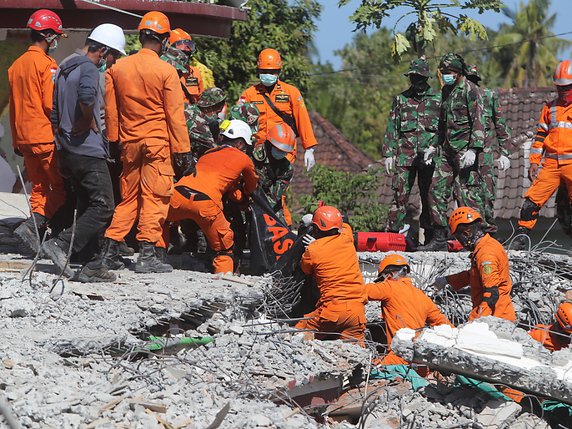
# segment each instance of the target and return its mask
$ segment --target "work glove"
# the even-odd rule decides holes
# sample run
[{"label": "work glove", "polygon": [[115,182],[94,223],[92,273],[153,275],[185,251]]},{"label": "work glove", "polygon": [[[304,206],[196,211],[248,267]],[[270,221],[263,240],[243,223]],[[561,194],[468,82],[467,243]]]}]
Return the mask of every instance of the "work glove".
[{"label": "work glove", "polygon": [[191,152],[185,153],[174,153],[174,163],[175,171],[177,178],[179,178],[193,174],[196,175],[195,161]]},{"label": "work glove", "polygon": [[314,148],[310,148],[305,150],[304,157],[304,164],[308,171],[315,165]]},{"label": "work glove", "polygon": [[390,174],[393,169],[395,165],[395,157],[391,156],[392,157],[387,157],[385,160],[385,169],[387,174]]},{"label": "work glove", "polygon": [[303,236],[302,241],[305,247],[307,248],[310,244],[316,240],[314,237],[309,234],[307,234]]},{"label": "work glove", "polygon": [[467,149],[465,153],[460,157],[460,167],[462,168],[466,168],[471,167],[474,165],[476,158],[476,154],[475,150],[471,149]]},{"label": "work glove", "polygon": [[502,154],[498,160],[497,158],[497,161],[499,165],[499,170],[501,171],[505,171],[509,169],[510,167],[510,159],[507,157],[503,155]]},{"label": "work glove", "polygon": [[402,228],[397,232],[400,234],[406,234],[410,229],[410,225],[408,224],[404,224]]},{"label": "work glove", "polygon": [[431,155],[436,151],[435,147],[431,146],[430,146],[424,150],[423,158],[426,165],[430,165],[432,163],[432,159]]},{"label": "work glove", "polygon": [[308,213],[303,216],[301,220],[302,224],[306,227],[310,226],[312,222],[313,216],[313,214],[312,213]]},{"label": "work glove", "polygon": [[432,287],[439,291],[443,289],[447,286],[448,282],[446,278],[447,277],[436,277],[434,282],[432,285]]},{"label": "work glove", "polygon": [[530,164],[529,172],[528,173],[528,177],[531,182],[533,182],[536,178],[538,176],[539,164]]}]

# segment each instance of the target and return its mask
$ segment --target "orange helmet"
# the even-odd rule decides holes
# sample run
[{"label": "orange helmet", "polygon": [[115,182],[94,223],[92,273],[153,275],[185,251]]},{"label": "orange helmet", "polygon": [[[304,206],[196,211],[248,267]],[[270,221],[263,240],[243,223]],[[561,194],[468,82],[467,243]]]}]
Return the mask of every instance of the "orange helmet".
[{"label": "orange helmet", "polygon": [[273,147],[283,152],[288,153],[292,152],[294,150],[295,140],[295,135],[291,127],[286,124],[277,124],[268,132],[267,139]]},{"label": "orange helmet", "polygon": [[407,271],[410,272],[410,267],[406,258],[398,254],[389,254],[380,262],[378,270],[378,274],[381,274],[387,268],[391,266],[402,267],[407,267]]},{"label": "orange helmet", "polygon": [[158,34],[170,34],[170,24],[169,20],[167,16],[161,12],[156,11],[152,11],[145,14],[142,18],[138,27],[138,31],[148,30],[154,32]]},{"label": "orange helmet", "polygon": [[556,320],[562,328],[565,331],[572,334],[572,302],[562,302],[558,308],[555,314],[555,318]]},{"label": "orange helmet", "polygon": [[257,68],[263,70],[280,70],[282,67],[282,61],[280,55],[278,51],[274,49],[265,49],[260,52],[257,63]]},{"label": "orange helmet", "polygon": [[459,207],[453,212],[449,218],[448,223],[452,234],[456,234],[455,233],[459,225],[464,224],[470,224],[474,222],[482,219],[481,215],[474,209],[470,207]]},{"label": "orange helmet", "polygon": [[169,44],[182,51],[188,53],[195,53],[195,44],[192,39],[191,35],[181,28],[177,28],[170,32]]},{"label": "orange helmet", "polygon": [[572,63],[570,60],[566,60],[559,63],[554,72],[553,81],[556,86],[566,86],[572,84]]},{"label": "orange helmet", "polygon": [[334,229],[341,230],[343,222],[341,214],[337,208],[330,206],[322,206],[315,211],[313,215],[312,222],[319,230],[324,231],[329,231]]}]

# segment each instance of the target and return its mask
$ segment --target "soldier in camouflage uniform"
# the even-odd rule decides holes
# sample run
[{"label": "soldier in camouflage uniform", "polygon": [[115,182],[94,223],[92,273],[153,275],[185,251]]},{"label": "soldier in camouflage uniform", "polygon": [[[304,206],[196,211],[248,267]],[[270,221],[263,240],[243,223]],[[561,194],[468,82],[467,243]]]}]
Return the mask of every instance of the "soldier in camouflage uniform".
[{"label": "soldier in camouflage uniform", "polygon": [[464,76],[465,64],[461,55],[450,53],[442,57],[439,64],[439,69],[443,83],[442,98],[439,121],[438,147],[431,146],[425,151],[424,158],[429,161],[433,153],[437,152],[434,157],[435,167],[429,194],[429,200],[434,231],[431,241],[418,249],[428,251],[447,250],[447,215],[449,203],[452,196],[456,199],[458,206],[470,206],[483,213],[486,202],[481,197],[481,177],[478,166],[483,164],[483,148],[485,136],[485,122],[483,98],[480,89]]},{"label": "soldier in camouflage uniform", "polygon": [[386,158],[385,164],[387,173],[392,175],[393,202],[388,215],[388,230],[398,232],[403,228],[405,223],[407,205],[416,177],[420,191],[422,206],[420,225],[427,231],[430,225],[428,194],[434,167],[432,163],[426,164],[423,159],[423,151],[431,145],[436,145],[439,113],[441,95],[435,93],[428,83],[430,75],[428,62],[424,59],[416,59],[411,62],[409,70],[405,75],[409,78],[410,84],[409,88],[395,97],[389,116],[387,128],[382,149],[382,153]]},{"label": "soldier in camouflage uniform", "polygon": [[232,106],[229,111],[229,120],[241,120],[247,123],[250,127],[254,136],[258,131],[258,121],[260,116],[260,112],[254,103],[249,102],[245,102],[239,105]]},{"label": "soldier in camouflage uniform", "polygon": [[217,145],[220,128],[220,124],[218,115],[225,106],[226,95],[222,89],[214,87],[204,91],[201,95],[196,105],[187,105],[185,108],[185,116],[190,139],[191,149],[193,156],[197,159],[209,149]]},{"label": "soldier in camouflage uniform", "polygon": [[[509,152],[509,148],[511,137],[511,132],[502,113],[497,93],[491,89],[484,87],[482,88],[486,123],[485,142],[483,148],[483,162],[480,166],[480,173],[483,180],[482,198],[486,201],[484,214],[485,220],[489,224],[488,233],[495,233],[497,230],[494,217],[494,207],[496,196],[497,177],[495,171],[494,159],[495,155],[499,156],[498,161],[500,170],[504,171],[510,168]],[[479,86],[481,79],[476,65],[467,65],[466,75],[468,80]]]}]

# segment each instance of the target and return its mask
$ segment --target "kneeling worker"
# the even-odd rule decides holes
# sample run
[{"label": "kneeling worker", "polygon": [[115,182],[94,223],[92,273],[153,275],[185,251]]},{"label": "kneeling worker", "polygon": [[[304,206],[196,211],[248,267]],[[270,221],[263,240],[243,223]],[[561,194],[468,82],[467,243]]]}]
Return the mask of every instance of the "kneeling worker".
[{"label": "kneeling worker", "polygon": [[555,314],[555,322],[550,325],[537,324],[529,333],[532,338],[541,343],[546,348],[551,351],[557,351],[570,346],[572,331],[572,302],[566,301],[561,303]]},{"label": "kneeling worker", "polygon": [[[231,192],[241,185],[244,200],[256,189],[258,180],[253,163],[249,156],[245,152],[252,146],[251,139],[252,135],[249,125],[239,120],[232,120],[229,126],[222,134],[222,140],[220,146],[209,150],[198,160],[194,172],[183,177],[175,184],[175,191],[170,201],[170,206],[167,221],[179,221],[185,219],[190,219],[196,222],[199,227],[204,233],[211,249],[216,253],[213,261],[214,273],[234,272],[233,253],[234,237],[228,221],[223,214],[223,195]],[[161,247],[167,248],[167,243],[162,243]]]},{"label": "kneeling worker", "polygon": [[327,206],[322,206],[314,212],[312,220],[313,232],[305,236],[305,242],[309,243],[301,259],[300,267],[305,274],[314,276],[320,296],[314,312],[304,315],[309,320],[302,320],[296,324],[296,328],[303,329],[316,330],[316,339],[354,339],[363,345],[366,318],[364,305],[367,301],[367,296],[354,245],[353,233],[351,227],[342,221],[342,215],[335,207]]},{"label": "kneeling worker", "polygon": [[[409,276],[410,267],[406,258],[397,254],[390,254],[381,261],[378,271],[379,275],[375,282],[367,285],[368,300],[381,302],[382,317],[385,321],[387,342],[389,347],[396,332],[401,328],[420,329],[427,325],[434,326],[446,324],[453,326],[449,320],[426,294],[415,286]],[[388,346],[388,353],[382,360],[381,365],[389,365],[408,364],[404,360],[393,353]]]}]

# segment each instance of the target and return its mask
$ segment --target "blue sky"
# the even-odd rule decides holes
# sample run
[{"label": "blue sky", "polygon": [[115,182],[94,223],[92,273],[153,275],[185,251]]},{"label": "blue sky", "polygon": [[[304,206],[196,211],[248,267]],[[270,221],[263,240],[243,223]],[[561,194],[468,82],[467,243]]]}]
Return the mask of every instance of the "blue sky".
[{"label": "blue sky", "polygon": [[[318,30],[315,36],[315,42],[320,56],[319,60],[324,63],[330,61],[336,70],[341,67],[341,60],[334,55],[334,51],[349,43],[354,35],[352,31],[355,26],[349,21],[349,17],[361,2],[360,0],[353,0],[346,6],[338,9],[337,0],[317,0],[324,6],[321,18],[318,23]],[[563,33],[571,30],[572,14],[572,0],[552,0],[549,14],[558,13],[554,29],[554,33]],[[502,23],[511,22],[501,13],[490,12],[480,15],[476,12],[468,12],[469,17],[476,18],[486,26],[495,29]],[[384,25],[391,28],[401,15],[396,9],[395,16],[388,18]],[[504,4],[515,9],[521,0],[505,0]],[[404,30],[411,21],[404,19],[396,30]],[[570,34],[564,38],[572,39]]]}]

